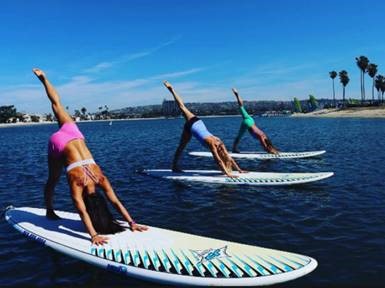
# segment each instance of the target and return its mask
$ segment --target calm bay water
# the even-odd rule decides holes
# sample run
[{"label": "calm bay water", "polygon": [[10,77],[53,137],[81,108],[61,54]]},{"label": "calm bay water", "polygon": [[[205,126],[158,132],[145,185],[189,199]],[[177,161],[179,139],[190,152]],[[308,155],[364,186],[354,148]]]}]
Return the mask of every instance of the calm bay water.
[{"label": "calm bay water", "polygon": [[[183,184],[144,176],[135,172],[143,168],[169,168],[183,125],[182,119],[114,122],[110,127],[107,122],[83,123],[79,125],[96,160],[110,179],[117,193],[136,220],[149,225],[260,246],[294,252],[311,256],[318,260],[319,266],[314,272],[302,278],[284,284],[279,287],[375,287],[383,287],[385,283],[385,191],[384,176],[385,150],[385,119],[331,119],[264,118],[255,120],[281,151],[328,150],[321,158],[296,160],[254,161],[240,161],[240,167],[250,171],[303,172],[334,171],[336,176],[319,182],[291,187],[237,187],[213,185]],[[0,223],[0,286],[60,286],[156,287],[157,285],[120,276],[94,267],[58,253],[27,240],[1,218]],[[21,206],[43,207],[43,187],[47,176],[46,159],[46,148],[49,135],[58,129],[56,125],[25,126],[0,129],[0,208],[10,204]],[[237,117],[203,119],[210,131],[223,139],[230,149],[241,120]],[[74,211],[64,173],[56,191],[55,208]],[[194,158],[185,153],[181,163],[183,168],[198,169],[215,169],[212,159]],[[246,134],[239,147],[243,150],[262,150],[254,139]],[[194,140],[188,145],[187,150],[202,150],[198,142]]]}]

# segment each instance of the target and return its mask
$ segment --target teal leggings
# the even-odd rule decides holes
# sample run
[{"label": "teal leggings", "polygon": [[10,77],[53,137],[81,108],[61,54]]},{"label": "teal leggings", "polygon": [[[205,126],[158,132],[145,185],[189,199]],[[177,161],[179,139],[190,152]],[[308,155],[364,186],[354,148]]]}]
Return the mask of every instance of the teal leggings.
[{"label": "teal leggings", "polygon": [[238,134],[237,138],[240,139],[246,131],[254,125],[255,125],[255,123],[253,119],[247,112],[243,106],[240,106],[240,111],[243,118]]}]

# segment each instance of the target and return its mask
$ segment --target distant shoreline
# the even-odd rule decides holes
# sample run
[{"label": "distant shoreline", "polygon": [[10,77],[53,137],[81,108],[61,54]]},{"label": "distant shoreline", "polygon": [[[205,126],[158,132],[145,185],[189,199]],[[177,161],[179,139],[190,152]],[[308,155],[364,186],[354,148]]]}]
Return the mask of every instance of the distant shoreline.
[{"label": "distant shoreline", "polygon": [[27,122],[9,123],[0,123],[0,128],[8,128],[17,127],[32,126],[41,125],[58,124],[55,122],[43,121],[45,122]]},{"label": "distant shoreline", "polygon": [[[348,108],[343,110],[334,108],[317,110],[317,111],[306,113],[295,113],[288,117],[305,118],[385,118],[385,107],[358,107],[356,108]],[[108,122],[123,121],[157,120],[168,119],[172,119],[183,118],[181,117],[153,117],[151,118],[140,118],[118,119],[89,120],[81,121],[76,123]],[[23,127],[27,126],[44,125],[56,125],[57,122],[46,122],[32,122],[4,123],[0,123],[0,128]],[[242,117],[240,115],[207,115],[198,117],[202,118]]]},{"label": "distant shoreline", "polygon": [[[182,115],[179,117],[161,117],[139,118],[117,119],[111,119],[91,120],[87,120],[76,122],[77,123],[84,123],[103,122],[108,122],[127,121],[154,120],[179,119],[177,118],[183,119]],[[24,127],[26,126],[47,125],[57,125],[56,121],[49,122],[51,121],[44,121],[42,122],[29,122],[7,123],[0,123],[0,128]],[[207,115],[205,116],[198,116],[201,118],[210,118],[229,117],[240,117],[240,115]]]},{"label": "distant shoreline", "polygon": [[306,117],[313,118],[311,117],[332,118],[385,118],[385,107],[350,107],[352,108],[340,109],[333,108],[327,109],[323,109],[312,112],[306,113],[295,113],[290,117]]}]

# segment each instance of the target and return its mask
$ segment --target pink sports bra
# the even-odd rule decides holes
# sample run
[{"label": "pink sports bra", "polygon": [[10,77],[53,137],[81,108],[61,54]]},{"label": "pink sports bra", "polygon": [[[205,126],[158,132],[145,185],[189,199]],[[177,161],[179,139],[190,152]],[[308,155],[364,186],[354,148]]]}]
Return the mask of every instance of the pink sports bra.
[{"label": "pink sports bra", "polygon": [[60,158],[62,155],[64,150],[67,143],[75,139],[84,139],[84,137],[77,126],[74,122],[67,122],[62,125],[58,131],[51,135],[48,145],[48,154],[56,158]]}]

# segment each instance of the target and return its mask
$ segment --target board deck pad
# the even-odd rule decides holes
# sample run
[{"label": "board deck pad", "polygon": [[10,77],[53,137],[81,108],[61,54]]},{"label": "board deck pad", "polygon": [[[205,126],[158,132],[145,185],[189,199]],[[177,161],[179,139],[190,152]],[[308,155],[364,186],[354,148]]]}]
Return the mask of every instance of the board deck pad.
[{"label": "board deck pad", "polygon": [[45,217],[45,209],[25,207],[19,208],[12,207],[6,211],[5,218],[11,225],[29,239],[39,242],[60,252],[95,265],[110,271],[150,281],[174,285],[249,286],[269,285],[292,280],[310,273],[317,267],[317,261],[310,257],[298,254],[220,240],[153,227],[149,226],[149,230],[145,232],[132,232],[128,229],[123,232],[113,235],[108,235],[109,243],[102,246],[92,245],[89,234],[85,230],[78,214],[59,211],[55,211],[62,220],[50,220]]},{"label": "board deck pad", "polygon": [[225,176],[221,171],[213,170],[182,170],[185,172],[179,173],[172,172],[170,169],[148,169],[141,172],[145,174],[154,177],[180,181],[192,182],[213,183],[219,184],[240,185],[268,186],[302,184],[312,182],[324,179],[333,176],[333,172],[303,173],[285,173],[263,172],[252,172],[242,173],[234,172],[231,173],[239,177],[233,178]]},{"label": "board deck pad", "polygon": [[[322,150],[320,151],[297,152],[279,152],[278,154],[274,154],[263,152],[246,152],[248,151],[237,153],[229,153],[231,157],[241,159],[256,159],[260,160],[281,159],[293,159],[306,158],[318,156],[323,154],[327,151]],[[211,152],[201,151],[194,151],[188,153],[193,156],[204,157],[212,157],[212,153]]]}]

